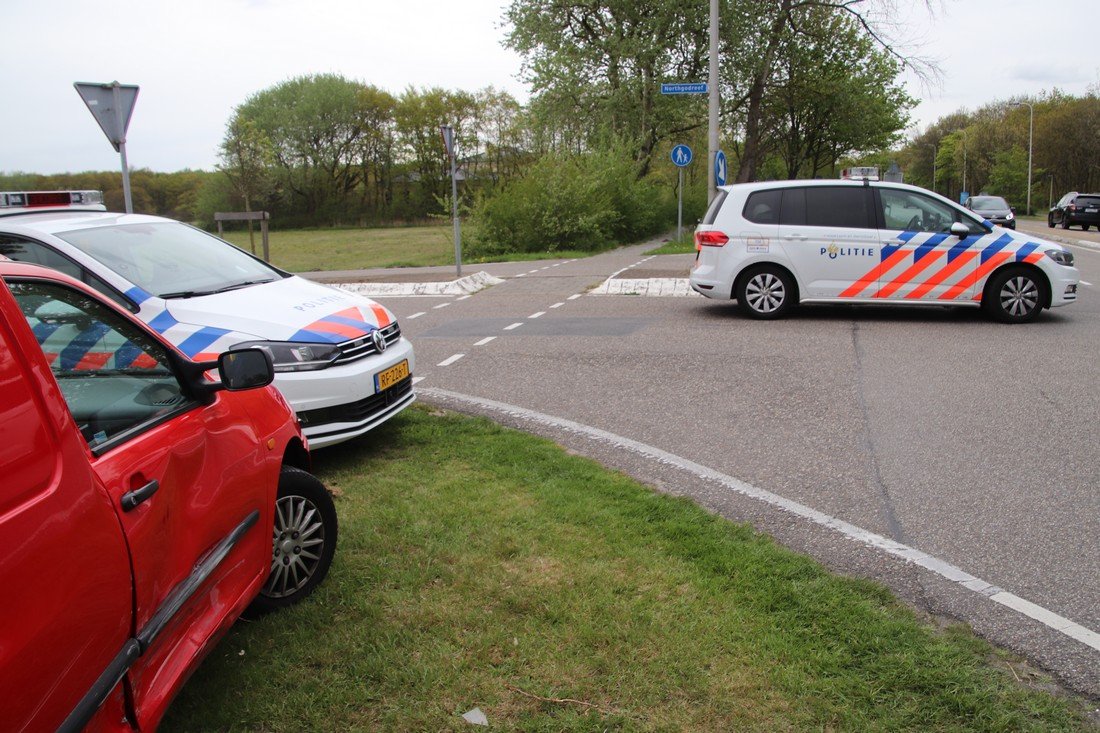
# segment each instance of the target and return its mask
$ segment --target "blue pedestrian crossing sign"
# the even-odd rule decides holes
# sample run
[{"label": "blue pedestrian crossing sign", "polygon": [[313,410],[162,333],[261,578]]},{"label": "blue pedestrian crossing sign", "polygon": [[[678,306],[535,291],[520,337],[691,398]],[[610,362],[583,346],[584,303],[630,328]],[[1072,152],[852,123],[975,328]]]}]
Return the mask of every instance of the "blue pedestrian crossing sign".
[{"label": "blue pedestrian crossing sign", "polygon": [[721,186],[726,184],[727,176],[727,164],[726,157],[721,150],[716,152],[714,163],[715,179],[715,185]]},{"label": "blue pedestrian crossing sign", "polygon": [[691,163],[693,156],[691,148],[684,144],[679,144],[674,147],[671,152],[671,158],[673,163],[679,167],[685,167]]}]

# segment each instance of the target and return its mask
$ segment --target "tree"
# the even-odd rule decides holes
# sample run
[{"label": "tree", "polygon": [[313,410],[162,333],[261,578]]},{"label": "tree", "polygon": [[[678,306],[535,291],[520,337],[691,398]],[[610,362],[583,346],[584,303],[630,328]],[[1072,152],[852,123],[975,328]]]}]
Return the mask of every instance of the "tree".
[{"label": "tree", "polygon": [[[253,202],[265,197],[274,191],[275,181],[272,169],[274,154],[270,138],[260,129],[255,121],[237,115],[228,123],[226,136],[221,146],[221,164],[218,168],[228,179],[233,192],[243,200],[245,211],[251,212]],[[251,220],[247,222],[252,254],[256,253],[253,224]]]}]

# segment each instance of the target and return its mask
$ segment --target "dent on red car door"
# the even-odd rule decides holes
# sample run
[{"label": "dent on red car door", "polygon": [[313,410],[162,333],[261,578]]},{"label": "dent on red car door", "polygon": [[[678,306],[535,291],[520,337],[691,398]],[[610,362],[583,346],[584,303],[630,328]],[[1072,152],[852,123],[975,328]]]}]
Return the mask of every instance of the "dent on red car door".
[{"label": "dent on red car door", "polygon": [[[91,471],[87,448],[65,412],[65,406],[35,342],[4,285],[0,281],[0,538],[4,549],[0,559],[0,587],[4,592],[0,610],[0,729],[55,731],[110,666],[131,636],[131,578],[126,546],[111,504]],[[109,705],[120,720],[121,694],[116,690]]]},{"label": "dent on red car door", "polygon": [[263,506],[273,500],[267,486],[274,483],[270,468],[256,463],[257,438],[252,431],[229,419],[222,402],[206,407],[197,407],[103,455],[94,466],[112,498],[121,505],[126,495],[157,483],[155,493],[121,516],[133,557],[137,605],[136,629],[139,639],[172,594],[209,552],[237,531],[241,538],[217,568],[153,642],[131,673],[140,723],[145,713],[157,719],[166,707],[178,683],[218,630],[235,619],[262,579],[270,562],[270,511]]}]

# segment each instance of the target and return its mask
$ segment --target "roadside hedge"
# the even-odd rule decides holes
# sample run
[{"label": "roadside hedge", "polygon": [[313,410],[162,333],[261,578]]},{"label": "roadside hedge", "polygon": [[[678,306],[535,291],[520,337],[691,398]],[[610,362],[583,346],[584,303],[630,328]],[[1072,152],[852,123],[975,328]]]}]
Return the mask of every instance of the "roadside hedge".
[{"label": "roadside hedge", "polygon": [[508,253],[551,253],[559,251],[594,251],[616,244],[638,240],[667,226],[667,210],[660,189],[647,179],[638,179],[634,162],[620,151],[607,150],[570,155],[555,153],[544,155],[520,177],[491,192],[483,194],[474,204],[471,221],[473,231],[468,250],[472,257],[488,257]]}]

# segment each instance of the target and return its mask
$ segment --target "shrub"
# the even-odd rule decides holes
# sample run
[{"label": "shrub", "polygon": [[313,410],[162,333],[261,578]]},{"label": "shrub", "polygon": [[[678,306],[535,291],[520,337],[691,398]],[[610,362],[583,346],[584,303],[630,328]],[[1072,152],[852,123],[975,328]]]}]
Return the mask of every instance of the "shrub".
[{"label": "shrub", "polygon": [[612,151],[598,151],[579,155],[549,154],[540,159],[522,176],[494,192],[483,194],[475,204],[471,221],[473,234],[469,249],[472,257],[487,257],[508,253],[551,253],[564,250],[594,251],[651,234],[663,225],[659,191],[651,182],[638,180],[631,157]]}]

